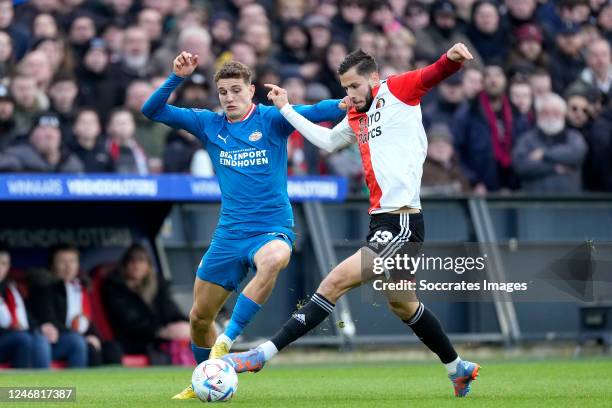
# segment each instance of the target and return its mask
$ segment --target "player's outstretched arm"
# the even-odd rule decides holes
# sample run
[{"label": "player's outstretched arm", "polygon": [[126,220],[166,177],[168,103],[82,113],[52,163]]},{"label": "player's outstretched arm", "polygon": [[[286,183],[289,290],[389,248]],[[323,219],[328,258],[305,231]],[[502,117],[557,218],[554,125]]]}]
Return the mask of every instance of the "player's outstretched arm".
[{"label": "player's outstretched arm", "polygon": [[[184,51],[176,57],[173,63],[173,71],[168,78],[147,100],[144,104],[141,111],[149,119],[163,123],[174,128],[184,129],[197,136],[203,131],[197,113],[192,109],[180,108],[166,103],[172,92],[182,83],[184,79],[193,73],[198,64],[198,55],[193,55]],[[213,113],[205,110],[198,110],[198,113],[207,113],[213,116]]]},{"label": "player's outstretched arm", "polygon": [[[317,125],[309,120],[291,106],[288,102],[286,90],[275,85],[269,84],[264,85],[270,89],[267,97],[272,101],[286,120],[308,140],[316,146],[329,152],[333,152],[354,142],[355,138],[346,118],[332,129]],[[340,103],[334,100],[335,107]]]},{"label": "player's outstretched arm", "polygon": [[391,92],[402,101],[410,105],[415,105],[419,103],[421,97],[425,95],[428,91],[442,81],[461,69],[463,62],[473,59],[473,56],[465,45],[461,43],[457,43],[452,47],[434,63],[421,69],[406,72],[399,75],[393,76],[388,79],[388,85]]}]

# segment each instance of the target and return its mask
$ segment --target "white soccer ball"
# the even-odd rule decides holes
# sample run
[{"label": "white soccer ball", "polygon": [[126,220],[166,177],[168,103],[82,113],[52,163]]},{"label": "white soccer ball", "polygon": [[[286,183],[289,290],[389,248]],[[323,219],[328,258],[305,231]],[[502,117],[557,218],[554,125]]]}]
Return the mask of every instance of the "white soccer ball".
[{"label": "white soccer ball", "polygon": [[232,366],[228,363],[219,359],[211,359],[200,363],[195,369],[192,375],[192,386],[195,393],[202,402],[214,402],[229,401],[236,392],[238,384],[238,378]]}]

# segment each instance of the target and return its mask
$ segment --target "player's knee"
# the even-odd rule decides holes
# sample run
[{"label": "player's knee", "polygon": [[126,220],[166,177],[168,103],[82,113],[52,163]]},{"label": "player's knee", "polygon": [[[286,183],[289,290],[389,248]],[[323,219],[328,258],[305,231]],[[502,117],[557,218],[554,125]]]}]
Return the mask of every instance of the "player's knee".
[{"label": "player's knee", "polygon": [[289,257],[286,251],[280,250],[271,252],[262,257],[260,261],[257,266],[258,275],[261,271],[264,274],[277,275],[280,271],[286,267],[289,261]]},{"label": "player's knee", "polygon": [[205,331],[212,327],[214,323],[214,317],[208,313],[204,313],[198,309],[194,306],[191,310],[189,315],[190,323],[191,327],[197,329],[201,331]]},{"label": "player's knee", "polygon": [[411,318],[417,310],[419,305],[418,301],[413,302],[411,301],[389,301],[388,304],[391,311],[402,320],[407,320]]}]

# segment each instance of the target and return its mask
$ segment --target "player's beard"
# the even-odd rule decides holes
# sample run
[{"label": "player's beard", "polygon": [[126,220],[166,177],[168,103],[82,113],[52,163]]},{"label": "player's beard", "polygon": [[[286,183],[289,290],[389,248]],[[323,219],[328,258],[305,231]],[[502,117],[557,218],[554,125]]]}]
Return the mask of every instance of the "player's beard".
[{"label": "player's beard", "polygon": [[364,113],[368,111],[373,101],[372,91],[372,87],[370,85],[368,88],[368,92],[366,96],[365,105],[364,103],[363,107],[359,108],[356,107],[356,111],[362,113]]}]

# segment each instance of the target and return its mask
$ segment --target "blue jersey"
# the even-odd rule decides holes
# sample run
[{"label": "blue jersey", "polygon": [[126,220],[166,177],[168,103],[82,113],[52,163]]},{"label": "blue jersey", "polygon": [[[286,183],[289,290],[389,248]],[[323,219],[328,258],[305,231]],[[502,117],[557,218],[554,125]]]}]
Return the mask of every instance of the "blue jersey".
[{"label": "blue jersey", "polygon": [[[292,211],[287,192],[287,139],[294,129],[275,107],[262,105],[253,106],[249,116],[240,122],[230,123],[224,113],[215,113],[209,110],[180,108],[166,103],[169,96],[176,87],[182,83],[183,79],[173,74],[164,82],[144,104],[142,112],[149,118],[175,128],[184,129],[199,138],[210,156],[219,182],[222,198],[221,214],[216,235],[228,238],[266,232],[274,227],[292,228],[294,224]],[[295,106],[296,110],[312,122],[340,120],[347,112],[338,108],[339,100],[326,100],[311,106]]]}]

